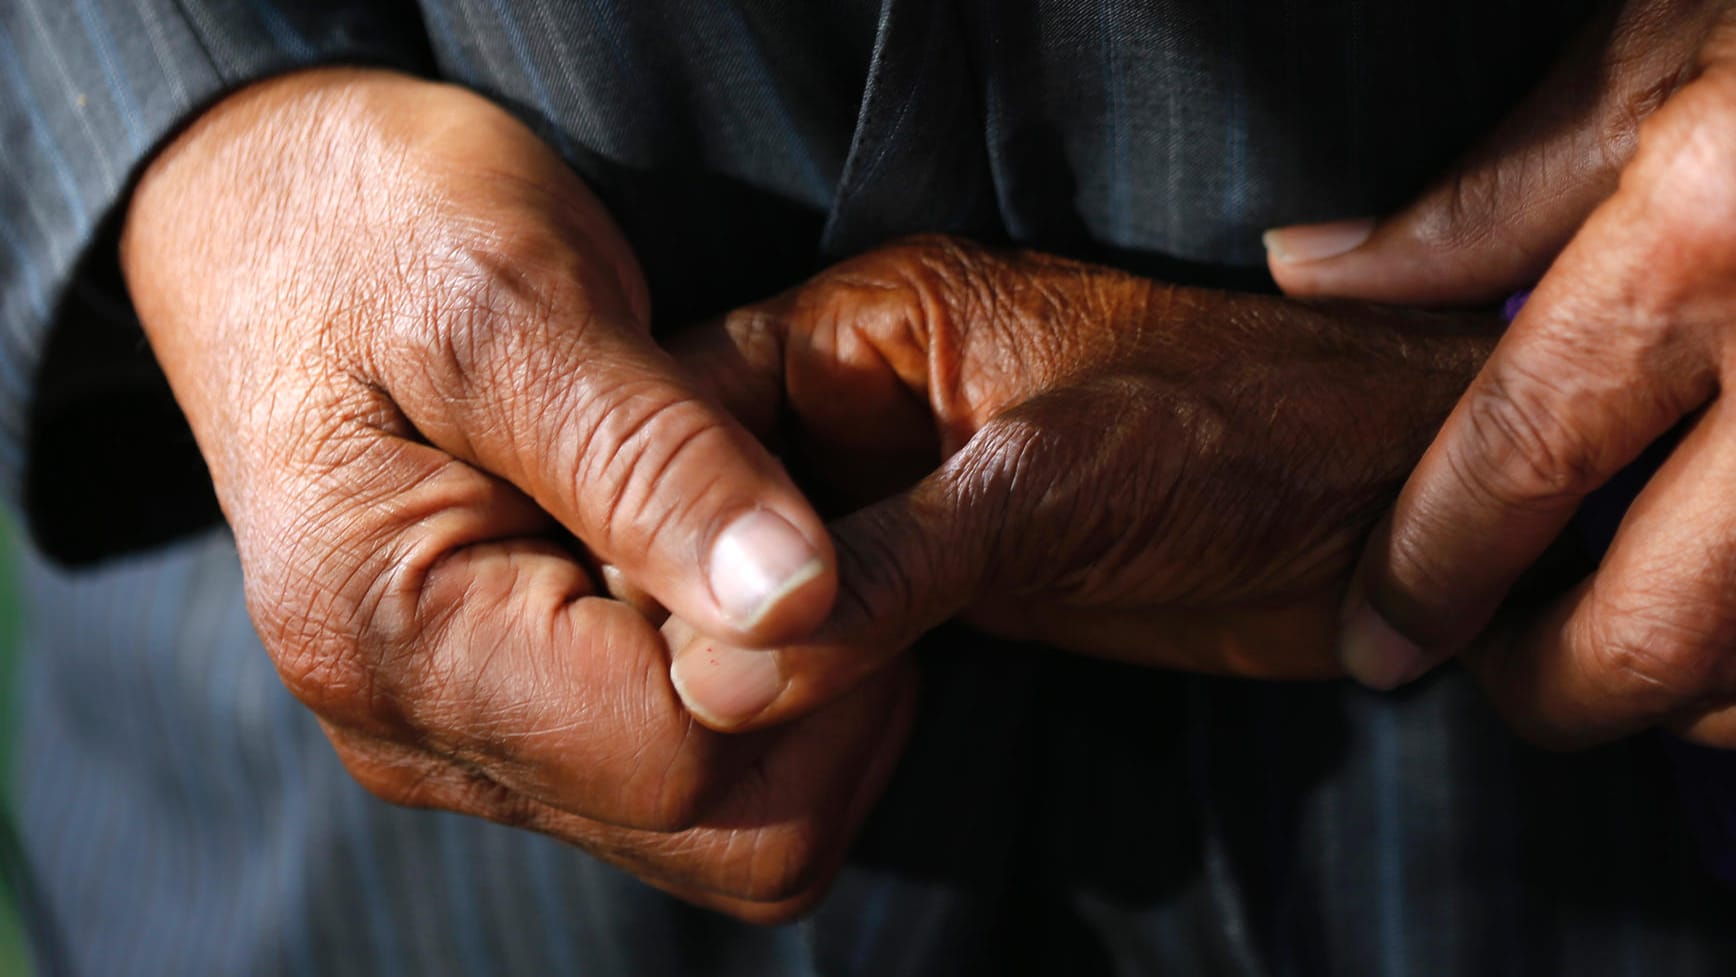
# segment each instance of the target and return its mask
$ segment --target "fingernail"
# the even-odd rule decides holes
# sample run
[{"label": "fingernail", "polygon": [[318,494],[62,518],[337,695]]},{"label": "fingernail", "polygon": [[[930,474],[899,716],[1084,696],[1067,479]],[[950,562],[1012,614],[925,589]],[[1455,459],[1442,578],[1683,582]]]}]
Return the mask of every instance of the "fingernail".
[{"label": "fingernail", "polygon": [[823,568],[819,554],[797,530],[776,513],[761,509],[739,518],[720,534],[711,550],[709,580],[713,596],[732,625],[745,629],[755,626],[788,594],[820,575]]},{"label": "fingernail", "polygon": [[785,686],[775,652],[745,650],[703,642],[691,646],[676,655],[671,666],[671,680],[688,710],[709,726],[726,729],[740,725],[760,714],[778,698]]},{"label": "fingernail", "polygon": [[1387,691],[1413,681],[1427,671],[1430,663],[1422,650],[1398,632],[1366,603],[1359,603],[1346,618],[1340,638],[1340,659],[1346,670],[1355,680],[1372,689]]},{"label": "fingernail", "polygon": [[1368,240],[1376,226],[1372,218],[1359,218],[1326,223],[1294,226],[1270,230],[1263,234],[1262,240],[1269,254],[1280,263],[1292,264],[1316,261],[1341,255],[1358,247]]}]

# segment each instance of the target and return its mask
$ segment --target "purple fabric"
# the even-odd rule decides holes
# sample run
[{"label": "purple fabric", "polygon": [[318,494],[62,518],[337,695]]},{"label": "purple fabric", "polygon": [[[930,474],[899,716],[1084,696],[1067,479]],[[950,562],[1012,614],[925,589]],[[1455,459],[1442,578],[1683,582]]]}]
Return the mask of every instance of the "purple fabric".
[{"label": "purple fabric", "polygon": [[[1717,750],[1692,744],[1661,732],[1653,737],[1667,758],[1679,792],[1684,815],[1702,853],[1702,867],[1725,884],[1736,887],[1736,752]],[[1653,443],[1633,462],[1584,500],[1574,519],[1573,529],[1589,554],[1599,558],[1607,551],[1627,510],[1678,442],[1683,432],[1680,428],[1670,431]],[[1508,322],[1516,318],[1531,293],[1529,289],[1511,296],[1502,308]]]},{"label": "purple fabric", "polygon": [[1511,323],[1517,316],[1531,295],[1531,290],[1524,290],[1513,295],[1506,300],[1503,307],[1503,314],[1507,322]]}]

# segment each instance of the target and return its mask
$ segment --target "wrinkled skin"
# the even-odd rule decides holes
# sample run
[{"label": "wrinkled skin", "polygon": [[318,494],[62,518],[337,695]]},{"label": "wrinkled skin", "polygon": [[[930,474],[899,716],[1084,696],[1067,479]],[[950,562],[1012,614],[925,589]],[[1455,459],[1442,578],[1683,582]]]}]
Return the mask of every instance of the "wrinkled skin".
[{"label": "wrinkled skin", "polygon": [[[816,897],[898,757],[911,709],[910,677],[895,672],[809,721],[763,737],[723,738],[696,727],[668,683],[666,642],[643,614],[602,594],[599,564],[719,635],[770,641],[806,632],[829,609],[835,579],[822,523],[776,462],[721,410],[682,385],[675,364],[649,340],[645,291],[632,256],[598,203],[550,149],[505,113],[465,91],[376,72],[312,71],[256,85],[216,106],[151,164],[128,210],[122,265],[148,337],[194,430],[238,545],[251,617],[288,687],[316,714],[350,772],[380,797],[528,826],[574,843],[690,900],[752,919],[783,919]],[[706,541],[741,511],[775,512],[814,542],[825,566],[757,622],[732,621],[697,575]]]},{"label": "wrinkled skin", "polygon": [[[191,423],[237,541],[252,619],[289,689],[314,711],[349,771],[381,798],[522,825],[580,846],[683,898],[755,921],[786,919],[817,899],[894,767],[913,711],[913,675],[895,654],[923,630],[960,611],[992,629],[1151,664],[1265,675],[1321,675],[1347,557],[1488,345],[1442,318],[1172,289],[1099,268],[936,241],[889,246],[690,339],[728,357],[678,362],[651,343],[646,295],[631,255],[599,204],[548,148],[503,112],[460,90],[376,72],[320,70],[260,83],[218,104],[150,165],[126,214],[121,261],[149,341]],[[796,680],[778,729],[724,737],[695,724],[670,678],[670,645],[690,649],[698,635],[733,646],[779,647]],[[754,619],[732,617],[703,575],[712,541],[743,512],[774,512],[812,548],[818,568]],[[917,487],[828,527],[730,407],[757,422],[782,412],[836,483],[892,491],[947,460]]]},{"label": "wrinkled skin", "polygon": [[[928,627],[959,614],[992,633],[1149,666],[1272,678],[1316,678],[1339,674],[1332,652],[1347,573],[1368,529],[1494,340],[1491,319],[1426,315],[1352,305],[1320,306],[1162,285],[1111,270],[1026,252],[998,252],[953,239],[923,238],[886,247],[828,270],[803,286],[684,338],[678,356],[758,431],[794,428],[794,442],[846,493],[867,484],[911,486],[834,524],[842,591],[834,615],[814,638],[769,652],[744,650],[680,631],[675,678],[689,705],[712,726],[731,729],[772,725],[829,700],[884,663]],[[763,703],[734,693],[742,668],[765,672],[776,661],[775,699]]]},{"label": "wrinkled skin", "polygon": [[[1613,9],[1494,138],[1410,207],[1381,221],[1276,232],[1271,269],[1291,294],[1360,296],[1388,301],[1450,303],[1484,300],[1537,281],[1534,294],[1426,454],[1363,558],[1364,589],[1348,622],[1343,652],[1352,673],[1378,688],[1399,685],[1459,651],[1517,730],[1548,746],[1581,747],[1662,725],[1709,745],[1736,749],[1736,508],[1728,502],[1736,463],[1736,422],[1726,395],[1736,372],[1736,3],[1632,0]],[[1496,615],[1514,581],[1561,531],[1583,500],[1667,431],[1685,432],[1629,511],[1598,571],[1559,602],[1535,615]]]}]

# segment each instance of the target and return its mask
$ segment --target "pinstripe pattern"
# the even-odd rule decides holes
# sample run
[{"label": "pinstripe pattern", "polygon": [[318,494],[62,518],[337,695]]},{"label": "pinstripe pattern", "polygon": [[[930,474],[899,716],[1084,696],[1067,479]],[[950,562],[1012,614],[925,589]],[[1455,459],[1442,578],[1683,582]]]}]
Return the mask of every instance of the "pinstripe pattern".
[{"label": "pinstripe pattern", "polygon": [[[96,975],[853,974],[1593,975],[1728,973],[1732,899],[1694,874],[1657,761],[1644,741],[1581,757],[1544,758],[1517,746],[1453,674],[1391,699],[1330,685],[1282,688],[1128,671],[946,632],[930,643],[925,707],[911,752],[830,899],[803,925],[751,930],[682,906],[555,842],[449,815],[386,808],[350,781],[313,722],[280,686],[244,616],[233,542],[217,529],[75,572],[31,555],[20,822],[42,899],[78,973]],[[321,60],[379,62],[450,77],[503,101],[549,137],[610,203],[644,261],[660,309],[674,320],[749,299],[895,233],[941,228],[1212,280],[1258,258],[1257,230],[1284,221],[1375,211],[1401,197],[1511,100],[1563,32],[1553,18],[1576,4],[1365,0],[839,0],[426,0],[419,6],[334,0],[11,0],[0,7],[0,474],[10,498],[61,456],[28,438],[67,397],[33,387],[62,298],[124,330],[128,312],[80,255],[110,246],[102,225],[149,149],[210,98],[256,77]],[[56,382],[98,403],[139,372],[136,344],[126,363],[86,354]],[[52,498],[31,497],[28,515],[41,528],[93,519]],[[147,487],[157,472],[124,471],[112,484]]]}]

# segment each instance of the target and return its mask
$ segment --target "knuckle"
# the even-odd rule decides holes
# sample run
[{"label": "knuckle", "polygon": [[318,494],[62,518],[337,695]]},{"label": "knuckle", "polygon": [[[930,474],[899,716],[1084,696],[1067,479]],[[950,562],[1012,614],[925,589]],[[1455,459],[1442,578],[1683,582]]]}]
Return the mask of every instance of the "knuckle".
[{"label": "knuckle", "polygon": [[880,369],[884,349],[926,350],[930,332],[929,315],[922,293],[902,274],[887,275],[846,270],[824,282],[822,288],[805,294],[798,304],[797,320],[802,326],[797,338],[806,352],[821,362],[835,363],[842,371],[861,368]]},{"label": "knuckle", "polygon": [[[816,280],[822,287],[806,301],[811,344],[847,369],[859,361],[878,371],[891,364],[905,384],[928,400],[947,444],[958,445],[1016,395],[1040,380],[1057,359],[1048,348],[1058,330],[1039,327],[1080,315],[1079,266],[1057,259],[1002,254],[965,240],[932,234],[906,238],[844,264]],[[1014,264],[1022,274],[1007,273]]]},{"label": "knuckle", "polygon": [[[460,495],[440,479],[457,468],[446,466],[433,473],[418,501],[398,497],[359,507],[335,503],[282,507],[294,511],[271,526],[256,521],[241,538],[248,611],[288,690],[322,717],[384,738],[401,739],[413,727],[411,705],[439,679],[446,659],[432,652],[463,606],[474,611],[481,602],[504,600],[504,586],[470,587],[462,575],[441,572],[454,551],[451,538],[469,518],[443,508]],[[418,524],[420,531],[399,532],[404,522]]]},{"label": "knuckle", "polygon": [[960,372],[971,350],[981,348],[988,339],[1003,338],[1017,317],[1021,301],[1010,290],[1026,284],[1039,302],[1053,295],[1053,290],[1042,288],[1048,281],[1042,274],[1006,275],[1004,264],[995,254],[979,246],[953,238],[924,238],[918,246],[906,275],[911,289],[922,298],[930,348],[939,366],[951,373]]},{"label": "knuckle", "polygon": [[838,389],[860,387],[890,373],[915,396],[927,400],[935,373],[929,364],[944,361],[952,319],[945,306],[946,298],[916,250],[892,245],[844,263],[818,275],[794,295],[790,308],[791,362],[801,366],[790,377],[789,396],[801,415],[816,417],[842,416]]},{"label": "knuckle", "polygon": [[289,692],[317,715],[335,721],[379,727],[392,719],[375,699],[370,673],[360,666],[355,657],[325,635],[313,635],[302,641],[269,643],[280,678]]},{"label": "knuckle", "polygon": [[[990,571],[998,573],[1029,565],[1033,547],[1049,545],[1030,531],[1033,525],[1047,525],[1039,511],[1068,505],[1072,493],[1055,483],[1054,461],[1059,433],[1016,413],[996,417],[979,429],[964,450],[953,456],[942,471],[944,488],[952,501],[949,518],[969,521],[958,529],[963,537],[988,542],[996,552]],[[956,558],[965,554],[936,552],[936,558]]]},{"label": "knuckle", "polygon": [[[421,743],[502,784],[564,812],[651,832],[678,833],[699,824],[718,782],[718,746],[694,720],[669,701],[667,663],[662,658],[644,660],[637,680],[617,674],[599,683],[561,657],[525,656],[514,650],[528,628],[498,626],[502,615],[482,615],[487,625],[468,624],[428,656],[449,661],[424,667],[415,695],[405,695],[406,708]],[[612,636],[596,626],[581,639],[598,645],[580,648],[580,655],[611,643]]]},{"label": "knuckle", "polygon": [[1571,404],[1573,392],[1559,389],[1546,371],[1509,363],[1504,370],[1492,371],[1479,391],[1469,400],[1466,433],[1447,458],[1461,484],[1482,499],[1504,506],[1550,506],[1580,496],[1596,485],[1602,473],[1602,445],[1584,434],[1572,413],[1559,405]]},{"label": "knuckle", "polygon": [[809,293],[805,290],[797,293],[794,311],[781,297],[767,302],[731,310],[724,316],[724,331],[729,335],[745,361],[761,369],[782,370],[786,331],[803,334],[811,328],[811,316],[803,314],[802,301]]},{"label": "knuckle", "polygon": [[1646,121],[1663,108],[1684,82],[1683,72],[1654,72],[1649,80],[1632,86],[1621,100],[1601,122],[1595,147],[1596,162],[1605,169],[1616,173],[1633,158],[1637,150]]},{"label": "knuckle", "polygon": [[[1626,586],[1603,600],[1587,629],[1596,668],[1619,686],[1652,691],[1678,702],[1736,691],[1736,668],[1730,661],[1729,649],[1736,640],[1736,622],[1721,600],[1705,597],[1698,586],[1662,585],[1644,587]],[[1673,577],[1680,568],[1659,568]],[[1641,575],[1661,578],[1662,573]]]},{"label": "knuckle", "polygon": [[[1009,575],[1042,567],[1041,580],[1088,589],[1100,585],[1124,567],[1124,559],[1159,532],[1171,534],[1170,547],[1196,528],[1178,519],[1179,490],[1191,477],[1197,489],[1212,477],[1213,453],[1223,449],[1227,426],[1220,412],[1202,401],[1170,397],[1136,377],[1109,374],[1007,410],[989,422],[947,470],[962,518],[975,519],[970,528],[993,545],[992,571],[1005,583]],[[1087,438],[1065,419],[1083,416],[1114,419]],[[1143,450],[1153,442],[1167,445],[1161,452]],[[1226,523],[1212,519],[1211,525],[1220,530]]]},{"label": "knuckle", "polygon": [[806,306],[817,337],[836,340],[839,332],[859,330],[877,338],[915,335],[918,348],[926,347],[937,314],[943,314],[950,301],[953,278],[953,243],[937,234],[903,239],[861,256],[820,275],[814,282],[820,287],[810,295]]},{"label": "knuckle", "polygon": [[701,823],[707,812],[714,785],[701,764],[686,762],[695,754],[706,753],[706,733],[688,716],[680,740],[657,745],[636,747],[617,767],[625,771],[621,779],[620,793],[631,798],[628,817],[636,828],[667,834],[689,831]]},{"label": "knuckle", "polygon": [[1701,5],[1685,0],[1656,1],[1623,6],[1602,57],[1600,72],[1609,80],[1606,87],[1616,101],[1598,129],[1599,145],[1606,163],[1618,167],[1631,158],[1640,125],[1667,102],[1688,80],[1693,70],[1694,48],[1707,33]]},{"label": "knuckle", "polygon": [[376,693],[372,670],[366,665],[349,622],[355,618],[356,590],[366,586],[363,567],[341,550],[288,541],[268,548],[275,551],[272,560],[252,561],[245,579],[245,596],[250,617],[287,690],[318,715],[345,724],[377,727],[393,725],[393,718]]},{"label": "knuckle", "polygon": [[962,334],[966,325],[987,321],[984,312],[994,306],[997,276],[989,273],[990,253],[981,247],[962,239],[930,234],[904,239],[874,255],[883,265],[883,275],[896,286],[895,293],[911,311],[911,319],[932,346],[938,342],[943,345]]}]

